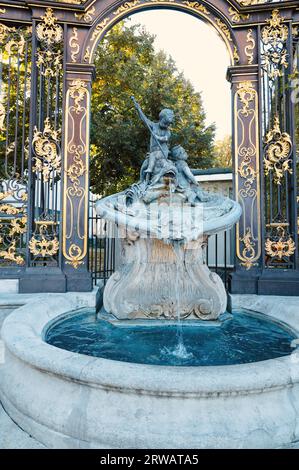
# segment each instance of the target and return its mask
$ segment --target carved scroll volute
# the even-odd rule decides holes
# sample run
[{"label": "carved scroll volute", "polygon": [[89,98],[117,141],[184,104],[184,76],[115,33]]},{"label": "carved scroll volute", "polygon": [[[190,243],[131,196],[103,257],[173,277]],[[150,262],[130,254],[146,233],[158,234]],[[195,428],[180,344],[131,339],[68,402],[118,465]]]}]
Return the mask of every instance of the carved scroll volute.
[{"label": "carved scroll volute", "polygon": [[64,154],[64,179],[63,202],[63,254],[65,266],[74,270],[87,269],[88,231],[88,206],[89,188],[88,177],[89,137],[90,91],[91,77],[82,73],[82,78],[78,78],[79,74],[68,74],[67,81],[66,106],[65,111],[65,131]]},{"label": "carved scroll volute", "polygon": [[[259,113],[258,90],[258,82],[254,79],[255,75],[251,74],[245,75],[249,68],[246,67],[240,74],[233,76],[234,110],[234,151],[235,183],[235,195],[242,208],[243,212],[239,223],[236,228],[236,252],[239,265],[241,269],[250,270],[255,267],[258,267],[261,256],[261,219],[260,204],[259,145]],[[243,77],[249,78],[244,80]]]}]

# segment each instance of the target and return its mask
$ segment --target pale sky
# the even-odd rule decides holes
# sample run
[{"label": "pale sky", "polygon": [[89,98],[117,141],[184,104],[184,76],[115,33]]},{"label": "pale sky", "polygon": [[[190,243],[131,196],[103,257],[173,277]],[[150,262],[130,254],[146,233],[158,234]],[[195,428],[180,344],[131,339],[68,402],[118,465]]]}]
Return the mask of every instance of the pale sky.
[{"label": "pale sky", "polygon": [[145,26],[146,30],[156,36],[155,46],[157,50],[163,49],[168,54],[172,56],[178,67],[192,83],[197,91],[201,91],[207,116],[207,125],[215,122],[217,127],[216,139],[220,139],[231,132],[231,103],[230,86],[226,79],[227,68],[230,64],[229,56],[224,42],[213,28],[197,18],[185,13],[171,10],[152,10],[134,14],[130,17],[132,23],[139,23]]}]

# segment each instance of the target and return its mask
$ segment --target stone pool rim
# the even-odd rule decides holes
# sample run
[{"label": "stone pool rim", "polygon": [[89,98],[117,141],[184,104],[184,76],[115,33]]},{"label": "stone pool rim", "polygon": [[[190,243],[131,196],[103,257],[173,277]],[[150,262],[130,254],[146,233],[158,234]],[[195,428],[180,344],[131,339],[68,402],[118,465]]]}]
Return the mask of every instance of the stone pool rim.
[{"label": "stone pool rim", "polygon": [[[62,375],[70,380],[109,389],[117,387],[128,390],[137,390],[150,393],[158,391],[163,394],[176,395],[181,392],[185,395],[217,393],[231,394],[228,390],[234,387],[234,394],[265,388],[280,387],[291,383],[296,379],[299,383],[299,367],[290,374],[288,370],[277,374],[278,366],[292,365],[290,355],[264,361],[243,364],[219,366],[174,366],[139,364],[94,357],[61,349],[46,343],[44,339],[45,332],[52,324],[66,316],[70,316],[79,310],[73,302],[68,300],[60,301],[58,306],[56,299],[50,299],[45,302],[39,301],[30,303],[16,310],[5,320],[2,328],[1,335],[7,349],[23,361],[40,370],[45,370],[49,373]],[[288,327],[299,336],[299,331],[295,325],[285,324],[284,327]],[[246,371],[246,380],[241,385],[238,376]],[[176,378],[176,384],[171,386],[171,382],[166,379],[165,372],[169,379]],[[71,369],[65,360],[75,359],[71,362]],[[251,376],[249,369],[254,373],[254,383]],[[273,318],[275,322],[281,323],[281,319]],[[211,375],[213,379],[213,390],[210,383]],[[267,319],[271,321],[271,316],[266,314]],[[144,374],[141,379],[140,373],[142,369]],[[261,316],[263,312],[254,312]]]},{"label": "stone pool rim", "polygon": [[[123,396],[130,397],[138,407],[144,402],[145,409],[150,406],[147,400],[153,399],[170,403],[180,400],[218,400],[242,397],[249,401],[249,406],[253,405],[252,399],[268,393],[279,395],[287,390],[294,389],[298,395],[298,404],[290,404],[290,414],[292,409],[295,416],[285,416],[291,428],[287,438],[273,437],[269,440],[276,446],[299,440],[299,428],[297,423],[299,416],[299,361],[294,361],[291,355],[259,362],[224,366],[168,366],[137,364],[93,357],[67,351],[45,343],[43,335],[50,323],[78,309],[77,301],[61,297],[30,302],[14,311],[5,321],[2,328],[2,339],[5,345],[5,362],[0,382],[0,397],[7,412],[24,429],[46,445],[53,446],[55,442],[64,447],[79,447],[83,445],[103,448],[112,446],[115,438],[116,447],[130,447],[135,440],[122,436],[121,425],[119,430],[120,436],[112,438],[108,431],[100,438],[101,444],[95,440],[97,424],[88,437],[83,439],[75,431],[72,436],[64,426],[62,418],[57,418],[60,422],[54,425],[46,410],[38,409],[34,401],[37,392],[32,384],[25,378],[32,375],[42,382],[46,382],[48,396],[54,401],[59,399],[55,381],[58,378],[66,400],[76,399],[68,396],[69,387],[82,393],[82,387],[103,401],[103,390],[109,407],[109,392],[119,398]],[[275,297],[270,298],[262,302],[260,298],[248,303],[248,296],[233,296],[233,308],[245,308],[263,314],[269,319],[284,323],[295,333],[299,333],[299,298],[297,302],[296,315],[287,311],[288,305],[282,308],[281,302],[275,307]],[[154,436],[136,447],[149,446],[156,447],[169,445],[167,438],[157,443]],[[227,436],[228,448],[236,438]],[[111,412],[114,420],[118,410],[116,406]],[[246,446],[246,440],[240,436],[241,446]],[[72,406],[71,402],[67,405],[61,404],[62,408]],[[47,437],[40,428],[47,430]],[[271,315],[269,303],[274,310]],[[179,448],[184,443],[178,441]],[[273,413],[279,412],[274,407]],[[202,439],[201,446],[206,443]],[[104,438],[107,433],[110,437]]]}]

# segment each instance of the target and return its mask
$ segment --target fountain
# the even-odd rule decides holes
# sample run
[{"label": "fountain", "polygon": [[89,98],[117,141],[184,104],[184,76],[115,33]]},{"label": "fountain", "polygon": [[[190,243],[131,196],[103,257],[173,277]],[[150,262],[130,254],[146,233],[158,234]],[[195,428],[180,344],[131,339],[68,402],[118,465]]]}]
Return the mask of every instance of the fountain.
[{"label": "fountain", "polygon": [[97,214],[117,225],[121,239],[122,263],[108,281],[104,291],[103,306],[98,314],[87,294],[50,294],[28,300],[5,320],[1,333],[5,348],[5,362],[0,367],[0,397],[5,410],[20,427],[49,447],[70,448],[267,448],[287,446],[299,440],[299,358],[296,350],[299,327],[298,302],[289,298],[286,303],[282,297],[231,296],[232,315],[225,313],[227,296],[221,279],[206,266],[204,252],[208,237],[232,226],[240,219],[241,211],[238,203],[227,198],[202,191],[189,168],[187,152],[180,146],[169,149],[170,129],[174,114],[169,110],[162,110],[158,123],[151,123],[134,100],[138,112],[151,134],[150,151],[141,168],[140,181],[121,193],[104,198],[96,203]]},{"label": "fountain", "polygon": [[207,244],[208,237],[229,228],[240,219],[241,209],[238,203],[227,198],[202,191],[187,163],[188,156],[182,145],[169,149],[170,129],[174,113],[168,109],[161,110],[159,123],[151,122],[144,114],[139,105],[133,98],[137,111],[151,133],[150,151],[141,168],[140,181],[122,193],[99,200],[96,205],[97,215],[118,225],[122,248],[122,262],[120,267],[109,279],[104,292],[104,310],[120,320],[141,318],[154,319],[177,319],[178,311],[182,319],[216,320],[226,309],[226,292],[222,281],[218,275],[211,272],[205,263],[204,251]]}]

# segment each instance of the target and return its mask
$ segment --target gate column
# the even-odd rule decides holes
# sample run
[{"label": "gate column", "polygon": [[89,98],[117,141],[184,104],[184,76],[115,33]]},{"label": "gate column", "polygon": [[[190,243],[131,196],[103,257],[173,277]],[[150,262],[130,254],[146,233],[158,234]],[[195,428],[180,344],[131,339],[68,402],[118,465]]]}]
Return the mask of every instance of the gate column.
[{"label": "gate column", "polygon": [[257,65],[230,67],[228,77],[232,86],[233,132],[233,162],[235,199],[239,202],[242,208],[242,216],[236,228],[235,272],[231,275],[230,284],[230,293],[257,293],[257,280],[261,271],[262,257],[262,223],[260,165],[260,150],[261,135],[259,123],[260,117],[259,88],[259,69]]},{"label": "gate column", "polygon": [[63,177],[61,234],[62,240],[62,269],[66,276],[68,291],[90,291],[92,287],[91,275],[88,270],[88,240],[89,182],[89,145],[91,88],[94,71],[94,67],[89,65],[68,63],[66,68],[65,77],[65,95],[63,128]]}]

